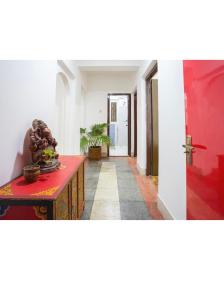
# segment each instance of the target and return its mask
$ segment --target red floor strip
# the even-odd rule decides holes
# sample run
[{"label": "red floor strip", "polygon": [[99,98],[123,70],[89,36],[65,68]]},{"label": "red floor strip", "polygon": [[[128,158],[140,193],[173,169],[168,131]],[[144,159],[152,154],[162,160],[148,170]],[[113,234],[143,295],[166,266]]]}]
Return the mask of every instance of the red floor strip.
[{"label": "red floor strip", "polygon": [[158,189],[156,185],[154,184],[152,179],[150,176],[146,176],[140,175],[137,169],[136,163],[136,159],[129,156],[128,161],[131,169],[135,177],[139,187],[147,206],[149,213],[152,217],[153,219],[158,220],[162,220],[164,219],[157,207],[157,199]]}]

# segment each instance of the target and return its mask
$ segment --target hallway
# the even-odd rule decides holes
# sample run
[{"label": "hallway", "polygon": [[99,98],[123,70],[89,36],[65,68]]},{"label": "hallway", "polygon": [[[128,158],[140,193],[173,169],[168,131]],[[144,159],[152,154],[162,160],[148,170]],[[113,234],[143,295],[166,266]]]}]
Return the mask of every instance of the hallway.
[{"label": "hallway", "polygon": [[133,159],[127,158],[121,158],[109,157],[111,158],[106,158],[101,161],[87,161],[86,165],[85,186],[86,186],[85,193],[86,204],[82,220],[152,220],[154,215],[152,216],[145,201],[142,191],[130,164]]},{"label": "hallway", "polygon": [[[0,113],[2,124],[0,130],[4,140],[0,158],[1,171],[0,180],[0,219],[48,219],[83,220],[191,220],[224,219],[223,199],[224,191],[223,186],[224,154],[223,131],[217,129],[223,126],[223,76],[224,61],[158,60],[65,60],[45,61],[0,61],[0,86],[2,103]],[[42,181],[42,175],[47,170],[56,171],[50,180]],[[39,214],[36,210],[36,202],[41,208],[42,200],[46,201],[43,206],[46,213]],[[27,171],[33,173],[33,186],[26,177]],[[27,185],[18,185],[17,180],[21,175],[21,182],[24,176]],[[66,169],[53,169],[63,164],[66,159]],[[207,126],[209,119],[209,132],[204,130]],[[23,199],[30,199],[29,206]],[[200,97],[206,94],[206,100]],[[195,81],[198,85],[195,90]],[[20,212],[19,205],[23,206]],[[15,202],[16,196],[19,201]]]},{"label": "hallway", "polygon": [[224,227],[224,44],[222,39],[223,19],[223,1],[99,1],[10,1],[1,2],[0,115],[1,148],[0,153],[0,254],[2,258],[0,267],[1,299],[8,300],[120,300],[223,300],[224,241],[223,237]]}]

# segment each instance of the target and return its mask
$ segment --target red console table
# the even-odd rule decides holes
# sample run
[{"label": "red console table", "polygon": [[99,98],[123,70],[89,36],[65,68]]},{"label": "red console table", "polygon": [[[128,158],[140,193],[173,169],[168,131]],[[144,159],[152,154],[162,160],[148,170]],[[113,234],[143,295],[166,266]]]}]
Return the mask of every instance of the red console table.
[{"label": "red console table", "polygon": [[26,183],[23,176],[17,178],[0,188],[0,220],[50,220],[54,219],[63,220],[79,219],[82,215],[85,206],[84,191],[84,156],[61,156],[60,158],[61,166],[57,171],[40,175],[37,182],[30,184]]}]

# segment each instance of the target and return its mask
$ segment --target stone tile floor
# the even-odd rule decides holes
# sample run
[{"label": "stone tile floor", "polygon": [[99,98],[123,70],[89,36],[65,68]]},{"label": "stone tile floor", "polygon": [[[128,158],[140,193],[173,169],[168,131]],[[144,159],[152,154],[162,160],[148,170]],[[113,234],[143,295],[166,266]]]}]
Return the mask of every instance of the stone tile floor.
[{"label": "stone tile floor", "polygon": [[[82,220],[140,220],[163,219],[156,207],[156,202],[157,190],[151,181],[146,181],[151,178],[144,176],[140,176],[137,171],[135,164],[135,160],[131,158],[110,157],[103,159],[100,161],[87,161],[86,165],[85,180],[85,194],[86,204]],[[147,190],[151,184],[150,192]]]}]

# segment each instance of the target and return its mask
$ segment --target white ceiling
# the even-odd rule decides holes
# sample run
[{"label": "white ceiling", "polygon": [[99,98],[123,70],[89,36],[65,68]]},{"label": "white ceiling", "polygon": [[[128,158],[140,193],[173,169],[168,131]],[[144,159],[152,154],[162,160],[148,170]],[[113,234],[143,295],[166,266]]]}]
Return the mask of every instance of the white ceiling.
[{"label": "white ceiling", "polygon": [[120,72],[124,71],[128,72],[133,71],[137,71],[140,66],[142,65],[143,61],[139,60],[81,60],[79,61],[75,61],[76,65],[80,68],[81,71],[90,72],[97,72],[101,71],[102,72],[113,71]]}]

